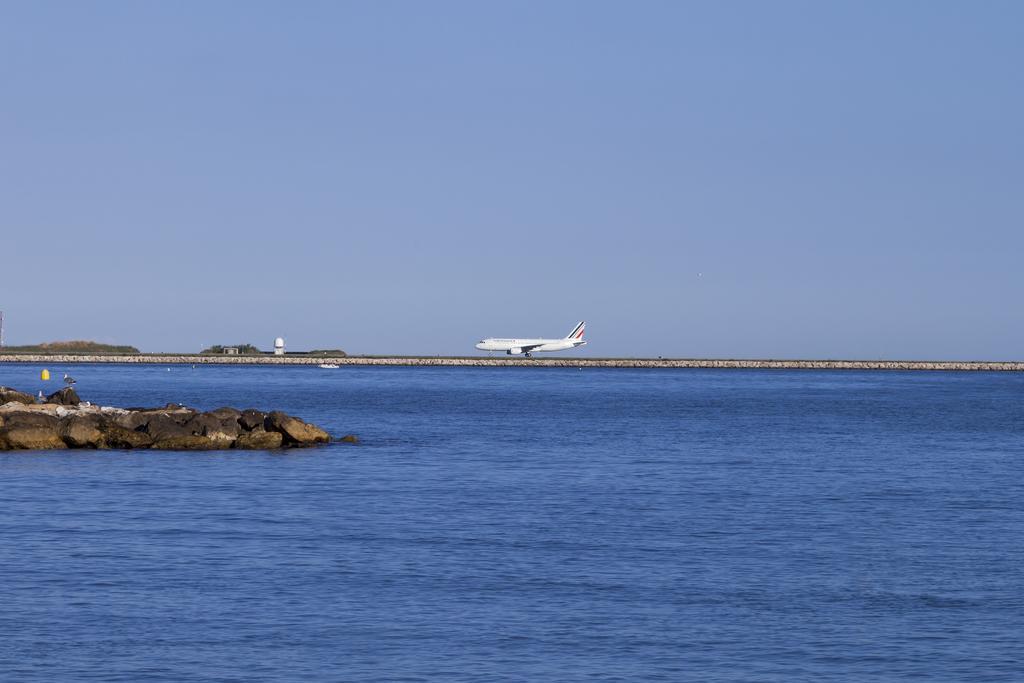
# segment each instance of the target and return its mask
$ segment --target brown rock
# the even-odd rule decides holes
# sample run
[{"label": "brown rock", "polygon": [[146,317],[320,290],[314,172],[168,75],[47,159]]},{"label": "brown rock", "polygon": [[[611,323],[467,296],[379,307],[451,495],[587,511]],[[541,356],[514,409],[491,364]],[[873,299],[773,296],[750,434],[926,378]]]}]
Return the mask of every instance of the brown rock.
[{"label": "brown rock", "polygon": [[70,405],[79,405],[81,401],[73,388],[69,386],[47,396],[44,403],[69,406]]},{"label": "brown rock", "polygon": [[167,409],[160,411],[167,415],[176,422],[183,425],[200,412],[197,410],[185,407],[178,407],[170,410]]},{"label": "brown rock", "polygon": [[101,420],[99,416],[93,415],[84,415],[80,416],[73,416],[61,422],[60,435],[67,446],[74,448],[99,448],[105,446],[105,437],[100,428]]},{"label": "brown rock", "polygon": [[[117,449],[154,448],[163,450],[270,449],[311,445],[330,442],[329,434],[315,426],[281,412],[265,414],[255,410],[241,411],[225,407],[206,413],[176,406],[160,409],[135,409],[127,412],[116,409],[102,409],[85,405],[25,404],[16,402],[0,406],[0,449],[110,448]],[[59,400],[69,400],[69,389],[55,395]],[[351,435],[343,439],[354,443],[358,440]]]},{"label": "brown rock", "polygon": [[[236,420],[230,419],[232,420],[222,420],[218,431],[228,436],[232,439],[236,438],[241,431],[241,428]],[[210,431],[208,431],[206,435],[210,435]]]},{"label": "brown rock", "polygon": [[4,427],[8,429],[23,427],[36,427],[47,428],[57,430],[60,425],[60,421],[55,415],[40,411],[30,410],[11,412],[6,413]]},{"label": "brown rock", "polygon": [[194,416],[182,426],[194,435],[202,435],[206,429],[217,429],[220,425],[220,419],[208,413],[202,413]]},{"label": "brown rock", "polygon": [[239,434],[241,432],[236,422],[224,422],[219,429],[210,429],[203,435],[215,441],[220,442],[221,446],[225,448],[232,447]]},{"label": "brown rock", "polygon": [[0,413],[7,414],[40,414],[56,416],[59,409],[64,409],[63,407],[55,404],[23,404],[12,402],[0,407]]},{"label": "brown rock", "polygon": [[5,418],[3,439],[9,449],[55,449],[66,448],[64,443],[59,434],[60,422],[54,417],[46,414],[25,412],[27,413],[10,413]]},{"label": "brown rock", "polygon": [[0,405],[12,402],[27,404],[31,404],[35,403],[35,398],[31,395],[6,387],[0,385]]},{"label": "brown rock", "polygon": [[114,415],[110,420],[111,423],[125,429],[133,431],[138,430],[144,426],[153,415],[147,411],[133,411],[127,413]]},{"label": "brown rock", "polygon": [[208,438],[203,436],[191,434],[174,436],[158,440],[153,443],[152,448],[158,450],[214,450],[226,448],[223,445]]},{"label": "brown rock", "polygon": [[257,430],[250,432],[243,432],[239,434],[233,446],[238,449],[257,450],[269,450],[282,448],[283,442],[283,434],[276,432],[269,432],[262,430]]},{"label": "brown rock", "polygon": [[147,434],[156,442],[171,438],[185,436],[189,436],[193,435],[193,431],[188,427],[178,423],[172,416],[162,412],[160,413],[152,414],[146,422],[144,429]]},{"label": "brown rock", "polygon": [[194,417],[183,426],[194,435],[204,436],[217,444],[220,448],[230,448],[239,432],[239,427],[233,416],[222,419],[213,413],[204,413]]},{"label": "brown rock", "polygon": [[275,411],[268,414],[264,424],[266,430],[281,433],[284,438],[285,445],[292,446],[309,446],[319,443],[326,443],[330,441],[330,437],[326,432],[315,426],[279,411]]},{"label": "brown rock", "polygon": [[105,426],[104,430],[104,438],[106,447],[116,449],[149,448],[153,443],[153,438],[144,432],[127,429],[117,424],[112,423]]},{"label": "brown rock", "polygon": [[214,416],[221,420],[228,420],[237,421],[242,413],[240,410],[229,407],[222,407],[208,412],[209,414]]},{"label": "brown rock", "polygon": [[243,410],[238,419],[239,423],[246,431],[263,430],[266,415],[262,412],[254,409]]},{"label": "brown rock", "polygon": [[354,444],[360,442],[357,436],[353,434],[349,434],[341,437],[338,441]]},{"label": "brown rock", "polygon": [[112,418],[115,423],[127,429],[136,430],[145,427],[150,420],[158,417],[167,418],[175,424],[182,425],[196,414],[195,410],[178,408],[173,410],[162,408],[129,408],[127,413],[122,413]]},{"label": "brown rock", "polygon": [[66,447],[57,430],[38,427],[21,427],[6,430],[5,440],[11,449],[25,449],[29,450],[52,449],[61,449]]}]

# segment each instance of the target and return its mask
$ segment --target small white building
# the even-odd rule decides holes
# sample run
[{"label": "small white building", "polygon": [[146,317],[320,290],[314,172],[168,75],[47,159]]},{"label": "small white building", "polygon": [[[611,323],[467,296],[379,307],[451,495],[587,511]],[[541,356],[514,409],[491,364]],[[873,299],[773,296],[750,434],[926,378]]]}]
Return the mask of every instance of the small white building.
[{"label": "small white building", "polygon": [[274,355],[285,355],[285,343],[283,338],[279,337],[274,340]]}]

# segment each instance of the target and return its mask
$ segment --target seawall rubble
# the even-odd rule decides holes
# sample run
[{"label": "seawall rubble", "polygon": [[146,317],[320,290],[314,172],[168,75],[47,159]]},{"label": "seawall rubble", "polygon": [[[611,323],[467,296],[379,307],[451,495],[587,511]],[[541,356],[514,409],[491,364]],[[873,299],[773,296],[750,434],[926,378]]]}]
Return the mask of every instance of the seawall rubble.
[{"label": "seawall rubble", "polygon": [[[65,388],[48,396],[42,404],[30,395],[0,386],[0,450],[30,450],[75,448],[106,449],[205,450],[303,448],[331,442],[331,437],[327,432],[298,418],[279,411],[265,412],[253,409],[242,410],[226,407],[206,412],[175,404],[168,404],[161,408],[121,408],[92,405],[81,401],[72,387]],[[356,437],[348,436],[341,440],[354,441]]]},{"label": "seawall rubble", "polygon": [[157,364],[162,365],[317,365],[327,362],[340,366],[435,366],[458,367],[524,367],[738,369],[864,370],[925,371],[1024,371],[1024,361],[925,361],[903,360],[789,360],[755,359],[601,359],[554,357],[534,358],[512,357],[362,357],[328,358],[304,356],[229,356],[158,354],[126,355],[52,355],[0,354],[0,361],[52,365],[79,363]]}]

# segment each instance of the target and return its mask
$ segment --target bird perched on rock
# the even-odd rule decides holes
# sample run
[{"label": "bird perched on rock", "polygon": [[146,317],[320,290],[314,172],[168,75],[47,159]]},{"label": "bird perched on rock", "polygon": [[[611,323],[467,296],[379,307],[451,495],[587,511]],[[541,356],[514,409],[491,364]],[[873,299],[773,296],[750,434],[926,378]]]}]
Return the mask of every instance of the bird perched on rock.
[{"label": "bird perched on rock", "polygon": [[67,373],[64,373],[63,381],[66,385],[70,386],[76,383],[76,380],[68,375]]}]

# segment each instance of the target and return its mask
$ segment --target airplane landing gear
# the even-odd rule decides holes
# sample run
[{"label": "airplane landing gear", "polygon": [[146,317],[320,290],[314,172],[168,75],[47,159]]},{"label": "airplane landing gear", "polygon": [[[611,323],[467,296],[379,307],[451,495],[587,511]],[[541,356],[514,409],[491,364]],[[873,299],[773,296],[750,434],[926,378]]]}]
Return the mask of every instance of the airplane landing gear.
[{"label": "airplane landing gear", "polygon": [[527,352],[523,355],[527,358],[532,358],[532,354],[529,352]]}]

